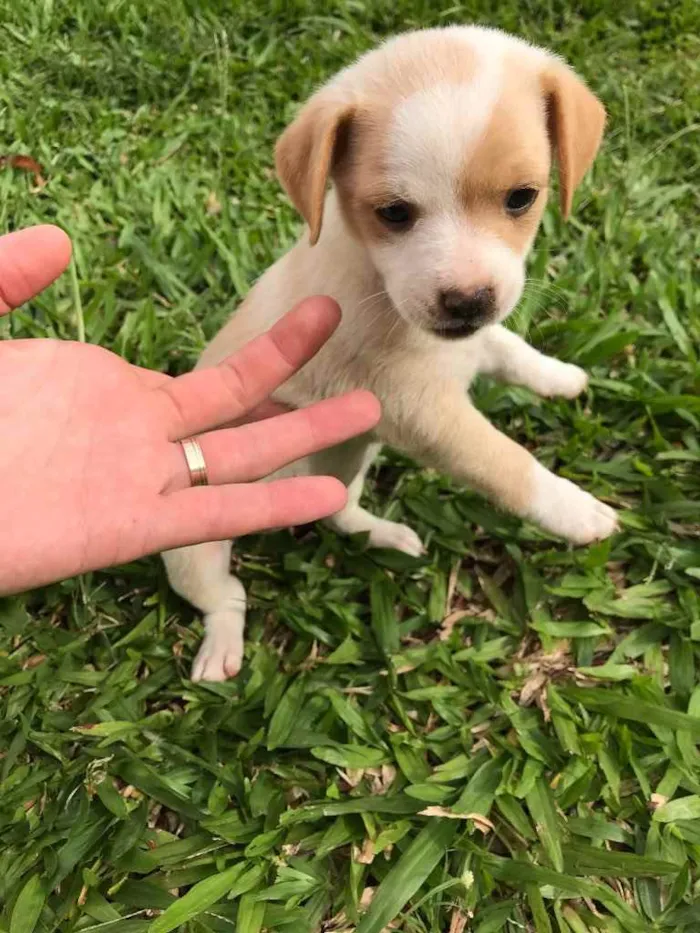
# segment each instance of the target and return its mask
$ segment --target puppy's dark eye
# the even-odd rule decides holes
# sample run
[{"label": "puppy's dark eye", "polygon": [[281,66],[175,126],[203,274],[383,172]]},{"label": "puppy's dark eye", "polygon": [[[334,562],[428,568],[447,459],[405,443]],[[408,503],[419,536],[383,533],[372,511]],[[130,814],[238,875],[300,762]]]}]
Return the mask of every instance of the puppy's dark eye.
[{"label": "puppy's dark eye", "polygon": [[533,187],[519,187],[511,190],[506,196],[505,205],[506,211],[513,216],[518,216],[525,213],[534,203],[538,195],[538,190]]},{"label": "puppy's dark eye", "polygon": [[415,219],[415,210],[412,205],[404,201],[397,201],[382,207],[377,208],[375,212],[384,225],[391,229],[398,230],[406,230],[412,225]]}]

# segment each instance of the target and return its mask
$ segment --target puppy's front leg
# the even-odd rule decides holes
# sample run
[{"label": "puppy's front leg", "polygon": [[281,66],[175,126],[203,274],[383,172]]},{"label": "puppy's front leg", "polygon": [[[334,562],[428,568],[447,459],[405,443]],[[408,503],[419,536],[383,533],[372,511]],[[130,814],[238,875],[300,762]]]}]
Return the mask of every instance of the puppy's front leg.
[{"label": "puppy's front leg", "polygon": [[544,397],[560,396],[572,399],[586,388],[588,381],[587,374],[579,367],[545,355],[536,350],[520,337],[501,325],[486,328],[482,335],[483,361],[480,361],[479,372],[489,375],[501,381],[526,387]]},{"label": "puppy's front leg", "polygon": [[420,398],[420,407],[408,410],[405,398],[402,406],[384,403],[385,420],[382,425],[382,433],[387,442],[404,449],[423,463],[431,466],[480,491],[500,506],[575,544],[583,545],[609,536],[617,527],[615,512],[573,483],[550,472],[523,448],[496,429],[470,402],[456,382],[437,382],[421,386],[420,396],[412,393],[414,399]]},{"label": "puppy's front leg", "polygon": [[326,520],[328,524],[337,531],[343,534],[367,533],[369,547],[395,549],[418,558],[424,551],[423,544],[417,534],[407,525],[375,516],[359,504],[367,472],[380,449],[380,444],[370,444],[353,479],[348,484],[348,500],[345,509]]}]

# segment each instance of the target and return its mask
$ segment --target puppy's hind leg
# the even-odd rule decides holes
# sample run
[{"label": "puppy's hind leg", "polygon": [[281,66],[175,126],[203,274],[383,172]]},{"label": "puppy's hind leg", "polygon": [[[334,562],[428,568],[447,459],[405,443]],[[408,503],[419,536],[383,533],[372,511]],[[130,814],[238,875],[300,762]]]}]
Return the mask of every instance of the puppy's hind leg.
[{"label": "puppy's hind leg", "polygon": [[222,681],[239,673],[243,655],[243,637],[246,608],[246,594],[241,582],[230,574],[231,541],[207,543],[166,552],[162,555],[172,589],[204,614],[205,635],[193,665],[192,676],[193,681]]},{"label": "puppy's hind leg", "polygon": [[369,533],[369,547],[395,549],[415,557],[421,556],[424,551],[423,544],[417,534],[407,525],[387,520],[374,515],[359,504],[367,472],[380,449],[381,444],[370,444],[367,448],[358,471],[348,486],[348,501],[345,508],[328,519],[327,523],[338,532],[349,535],[360,533]]}]

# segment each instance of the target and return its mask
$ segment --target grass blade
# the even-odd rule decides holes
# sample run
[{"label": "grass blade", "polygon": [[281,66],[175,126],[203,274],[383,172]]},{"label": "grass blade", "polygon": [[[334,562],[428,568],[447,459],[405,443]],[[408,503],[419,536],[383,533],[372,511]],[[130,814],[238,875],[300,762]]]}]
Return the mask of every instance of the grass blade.
[{"label": "grass blade", "polygon": [[197,883],[182,897],[172,904],[158,917],[153,921],[149,928],[149,933],[168,933],[199,916],[210,907],[225,897],[231,890],[245,869],[245,864],[240,862],[222,872],[205,879]]},{"label": "grass blade", "polygon": [[416,893],[448,849],[457,832],[457,825],[451,820],[435,820],[427,824],[415,838],[409,847],[381,883],[367,911],[358,925],[356,933],[380,933],[396,918],[412,896]]},{"label": "grass blade", "polygon": [[455,813],[477,813],[484,816],[488,816],[495,797],[496,791],[499,785],[502,771],[502,762],[496,758],[484,763],[475,773],[468,782],[463,792],[452,808]]},{"label": "grass blade", "polygon": [[576,874],[592,874],[608,877],[630,878],[661,877],[678,873],[678,866],[671,863],[630,853],[589,846],[569,841],[565,846],[566,862],[566,869]]},{"label": "grass blade", "polygon": [[33,933],[44,906],[46,898],[46,894],[41,876],[34,875],[26,883],[22,889],[15,903],[10,920],[9,933]]},{"label": "grass blade", "polygon": [[540,839],[551,864],[556,871],[563,872],[564,866],[561,831],[557,814],[550,788],[541,776],[535,783],[532,789],[526,796],[526,801]]},{"label": "grass blade", "polygon": [[691,795],[672,800],[659,807],[654,814],[654,821],[662,823],[670,823],[680,820],[687,820],[700,819],[700,796],[696,795]]},{"label": "grass blade", "polygon": [[371,624],[378,644],[385,655],[390,655],[399,651],[400,641],[400,633],[394,605],[394,589],[390,581],[384,576],[377,576],[371,581],[370,593]]},{"label": "grass blade", "polygon": [[589,688],[567,687],[565,692],[568,697],[579,702],[584,706],[596,710],[600,710],[623,719],[678,730],[686,730],[695,736],[700,737],[700,718],[660,705],[656,705],[638,698],[611,690],[603,690],[599,688]]}]

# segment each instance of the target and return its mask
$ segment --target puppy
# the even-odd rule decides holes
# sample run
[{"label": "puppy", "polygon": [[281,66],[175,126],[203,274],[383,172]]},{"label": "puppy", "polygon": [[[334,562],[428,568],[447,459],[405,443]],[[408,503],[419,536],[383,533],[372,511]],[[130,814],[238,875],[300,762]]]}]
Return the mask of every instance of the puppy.
[{"label": "puppy", "polygon": [[[616,513],[577,486],[547,470],[527,451],[492,426],[470,403],[467,388],[478,373],[527,387],[543,396],[576,397],[588,384],[582,369],[543,355],[501,325],[519,300],[524,284],[524,263],[545,207],[552,159],[558,163],[561,211],[569,216],[575,190],[597,154],[605,122],[604,107],[567,65],[551,54],[498,31],[473,26],[407,32],[365,55],[314,94],[280,138],[276,151],[277,172],[290,198],[308,225],[308,233],[267,271],[203,355],[200,366],[213,365],[271,326],[284,311],[306,296],[319,293],[334,296],[344,311],[341,325],[323,350],[275,395],[278,401],[296,408],[357,387],[372,390],[382,403],[383,418],[375,433],[298,462],[279,475],[332,474],[349,486],[349,504],[329,521],[340,533],[368,533],[369,545],[421,555],[423,545],[411,528],[372,515],[359,504],[365,475],[381,444],[388,444],[480,491],[496,504],[573,543],[583,545],[610,535],[616,529]],[[242,584],[230,574],[231,542],[215,542],[164,554],[171,586],[205,615],[206,635],[194,665],[193,679],[222,680],[237,673],[241,665],[246,601]]]}]

